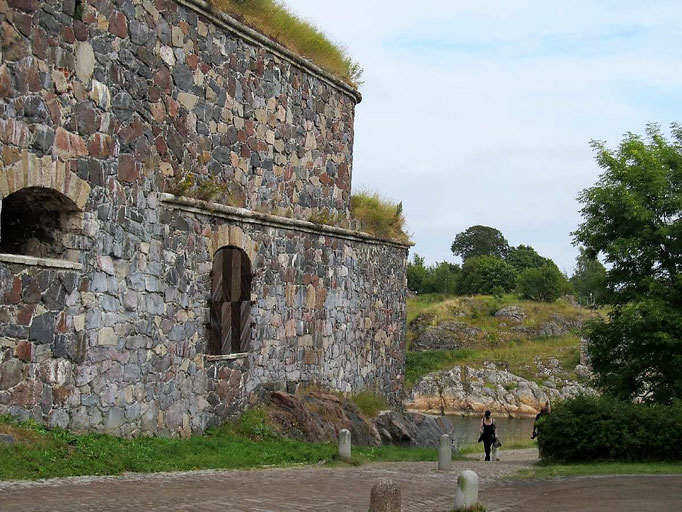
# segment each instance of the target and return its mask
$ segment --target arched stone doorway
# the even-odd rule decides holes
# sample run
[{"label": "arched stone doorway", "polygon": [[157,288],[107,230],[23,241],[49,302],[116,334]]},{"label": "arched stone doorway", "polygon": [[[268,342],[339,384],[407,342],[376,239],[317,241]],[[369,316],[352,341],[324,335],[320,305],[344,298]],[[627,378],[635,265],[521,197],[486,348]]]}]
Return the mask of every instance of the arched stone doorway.
[{"label": "arched stone doorway", "polygon": [[223,355],[247,352],[251,341],[251,306],[250,302],[251,292],[251,263],[245,251],[240,248],[232,246],[221,247],[215,254],[212,272],[212,289],[210,305],[211,317],[209,345],[209,353],[213,355]]},{"label": "arched stone doorway", "polygon": [[78,206],[69,197],[54,189],[42,187],[29,187],[20,189],[8,195],[1,200],[0,221],[0,253],[47,258],[67,258],[69,250],[74,248],[74,241],[70,239],[80,222],[80,214]]}]

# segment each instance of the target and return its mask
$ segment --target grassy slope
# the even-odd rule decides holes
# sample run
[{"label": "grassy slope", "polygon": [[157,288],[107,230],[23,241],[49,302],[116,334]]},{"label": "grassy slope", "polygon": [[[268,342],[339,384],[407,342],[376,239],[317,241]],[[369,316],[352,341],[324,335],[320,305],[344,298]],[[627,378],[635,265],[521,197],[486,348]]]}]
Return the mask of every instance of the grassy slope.
[{"label": "grassy slope", "polygon": [[362,73],[360,66],[349,57],[344,48],[334,43],[310,22],[300,19],[289,10],[280,2],[273,0],[251,0],[247,1],[231,0],[208,0],[211,4],[278,42],[293,52],[311,60],[317,65],[353,86],[357,86]]},{"label": "grassy slope", "polygon": [[[523,300],[510,294],[500,298],[488,296],[466,297],[455,297],[433,294],[408,299],[408,325],[421,314],[429,319],[429,324],[434,325],[447,320],[463,322],[484,332],[483,339],[470,348],[454,350],[436,350],[420,352],[407,352],[406,382],[408,386],[414,385],[419,379],[428,373],[461,365],[480,367],[487,362],[494,362],[506,366],[509,371],[527,379],[541,381],[546,379],[536,374],[535,359],[547,361],[551,358],[558,359],[562,368],[568,373],[579,363],[580,337],[575,333],[552,337],[532,337],[508,331],[510,321],[494,317],[494,313],[504,306],[520,305],[528,317],[520,326],[534,329],[558,315],[566,319],[589,316],[594,313],[575,306],[564,300],[549,304]],[[412,342],[418,334],[412,329],[408,329],[408,343]]]},{"label": "grassy slope", "polygon": [[[29,423],[19,424],[6,417],[0,418],[0,433],[10,433],[18,441],[13,445],[0,444],[0,480],[13,479],[33,479],[85,475],[114,475],[126,472],[149,472],[206,469],[238,469],[318,463],[322,461],[339,463],[336,446],[329,444],[316,444],[282,439],[275,436],[265,422],[265,416],[257,409],[245,414],[238,422],[211,430],[205,435],[182,440],[161,438],[122,439],[107,435],[75,435],[59,429],[51,430]],[[353,465],[371,461],[414,461],[437,460],[436,449],[413,449],[384,446],[376,448],[353,447]]]}]

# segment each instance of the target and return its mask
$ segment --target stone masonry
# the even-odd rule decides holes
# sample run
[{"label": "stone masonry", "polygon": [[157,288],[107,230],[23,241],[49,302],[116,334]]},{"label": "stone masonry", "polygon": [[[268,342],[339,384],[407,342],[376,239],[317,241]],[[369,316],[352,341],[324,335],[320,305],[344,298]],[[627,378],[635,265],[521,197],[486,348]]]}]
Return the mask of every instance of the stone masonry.
[{"label": "stone masonry", "polygon": [[[354,108],[361,96],[354,89],[198,0],[0,0],[0,249],[0,284],[0,412],[78,431],[104,431],[122,435],[190,435],[220,421],[258,399],[260,390],[314,384],[345,392],[372,389],[396,404],[400,399],[404,371],[406,246],[349,230]],[[240,354],[207,354],[213,256],[225,245],[243,249],[252,265],[250,349]],[[183,175],[225,186],[224,204],[210,203],[167,193]],[[321,213],[338,220],[340,228],[311,223],[306,219]],[[36,210],[17,218],[21,204]]]}]

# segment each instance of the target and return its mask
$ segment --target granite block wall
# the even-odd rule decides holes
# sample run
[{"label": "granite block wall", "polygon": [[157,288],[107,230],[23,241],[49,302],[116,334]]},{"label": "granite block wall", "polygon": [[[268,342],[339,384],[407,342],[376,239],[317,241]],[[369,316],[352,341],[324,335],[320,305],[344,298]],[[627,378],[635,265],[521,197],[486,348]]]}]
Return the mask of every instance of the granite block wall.
[{"label": "granite block wall", "polygon": [[[244,407],[263,386],[292,386],[305,381],[352,393],[369,387],[397,403],[403,379],[406,247],[356,233],[303,222],[319,210],[343,220],[349,218],[354,108],[360,94],[268,43],[253,39],[197,1],[147,0],[0,0],[0,214],[3,220],[0,236],[0,256],[0,411],[79,431],[107,431],[122,435],[156,434],[183,435],[201,431]],[[207,355],[208,306],[213,253],[227,244],[244,249],[252,262],[252,334],[249,352],[223,358]],[[175,198],[164,193],[186,173],[226,186],[228,208]],[[32,228],[23,244],[1,245],[8,236],[21,236],[15,220],[17,197],[41,206],[19,222]]]}]

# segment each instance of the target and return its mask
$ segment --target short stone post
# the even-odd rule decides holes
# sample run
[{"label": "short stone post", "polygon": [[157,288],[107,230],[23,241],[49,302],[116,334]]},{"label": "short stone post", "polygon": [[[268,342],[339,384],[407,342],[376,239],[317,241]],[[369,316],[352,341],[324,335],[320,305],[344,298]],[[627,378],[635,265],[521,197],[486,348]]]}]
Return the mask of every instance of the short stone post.
[{"label": "short stone post", "polygon": [[447,434],[443,434],[440,439],[439,457],[438,464],[438,470],[451,470],[452,454],[452,444],[450,436]]},{"label": "short stone post", "polygon": [[339,433],[339,455],[342,460],[347,460],[351,458],[351,435],[350,431],[346,429],[342,429]]},{"label": "short stone post", "polygon": [[494,443],[491,449],[491,462],[496,462],[497,460],[497,456],[498,448],[494,446]]},{"label": "short stone post", "polygon": [[394,483],[391,479],[382,479],[372,488],[371,492],[369,512],[401,512],[401,492],[399,486]]},{"label": "short stone post", "polygon": [[461,510],[465,510],[475,505],[478,501],[478,477],[476,473],[470,470],[465,470],[459,475],[456,490],[454,508],[456,511]]}]

